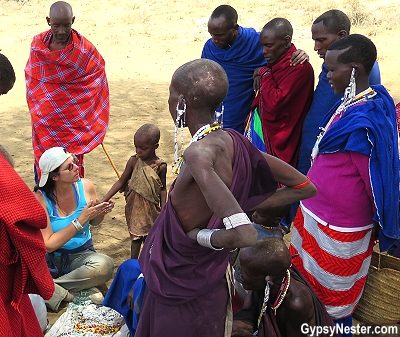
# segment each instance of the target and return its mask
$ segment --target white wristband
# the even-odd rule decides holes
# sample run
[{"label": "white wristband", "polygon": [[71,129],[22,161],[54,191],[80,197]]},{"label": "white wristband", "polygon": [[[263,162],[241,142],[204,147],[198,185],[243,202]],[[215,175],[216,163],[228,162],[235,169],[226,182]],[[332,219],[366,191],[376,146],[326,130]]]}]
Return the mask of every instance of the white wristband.
[{"label": "white wristband", "polygon": [[77,218],[76,218],[72,220],[72,224],[73,224],[77,231],[78,232],[82,231],[83,230],[83,226],[80,223]]},{"label": "white wristband", "polygon": [[235,228],[242,225],[246,225],[251,224],[251,222],[248,216],[244,213],[238,213],[227,217],[223,218],[223,223],[227,230]]},{"label": "white wristband", "polygon": [[197,234],[196,238],[198,243],[203,246],[214,250],[221,250],[224,248],[216,248],[212,245],[211,241],[211,237],[215,231],[217,231],[220,229],[201,229]]}]

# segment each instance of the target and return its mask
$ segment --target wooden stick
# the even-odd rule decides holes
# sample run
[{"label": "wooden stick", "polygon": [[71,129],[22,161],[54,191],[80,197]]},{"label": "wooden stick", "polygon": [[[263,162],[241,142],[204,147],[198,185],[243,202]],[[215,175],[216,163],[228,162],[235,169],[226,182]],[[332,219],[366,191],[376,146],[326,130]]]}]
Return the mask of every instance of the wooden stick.
[{"label": "wooden stick", "polygon": [[106,149],[103,143],[101,143],[103,149],[111,164],[118,177],[119,179],[120,177],[120,175],[112,159]]}]

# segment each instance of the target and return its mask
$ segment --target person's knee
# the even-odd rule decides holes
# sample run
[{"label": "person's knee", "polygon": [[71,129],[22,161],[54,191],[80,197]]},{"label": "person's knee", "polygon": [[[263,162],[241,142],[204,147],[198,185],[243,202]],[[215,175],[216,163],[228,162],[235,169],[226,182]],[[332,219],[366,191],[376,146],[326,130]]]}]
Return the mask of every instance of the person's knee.
[{"label": "person's knee", "polygon": [[114,269],[114,263],[112,259],[108,256],[103,254],[97,254],[96,259],[97,264],[96,273],[96,278],[103,281],[102,283],[104,283],[111,279],[113,275]]}]

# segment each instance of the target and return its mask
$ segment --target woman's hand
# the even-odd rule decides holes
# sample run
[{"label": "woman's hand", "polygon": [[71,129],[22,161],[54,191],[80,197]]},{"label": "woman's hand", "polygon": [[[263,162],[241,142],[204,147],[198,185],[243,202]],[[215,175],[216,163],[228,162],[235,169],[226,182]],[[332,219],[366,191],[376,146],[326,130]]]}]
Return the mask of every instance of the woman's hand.
[{"label": "woman's hand", "polygon": [[81,213],[78,218],[79,222],[83,224],[87,222],[93,220],[98,217],[104,217],[105,214],[110,212],[113,208],[114,207],[114,203],[111,199],[107,202],[101,202],[97,199],[95,200],[90,200],[86,206],[83,209]]}]

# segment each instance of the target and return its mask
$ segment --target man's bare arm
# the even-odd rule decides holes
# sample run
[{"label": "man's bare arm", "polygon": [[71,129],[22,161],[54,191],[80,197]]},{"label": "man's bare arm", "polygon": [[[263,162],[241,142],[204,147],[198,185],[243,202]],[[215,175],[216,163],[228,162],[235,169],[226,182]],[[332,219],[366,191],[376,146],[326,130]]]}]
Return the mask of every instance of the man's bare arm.
[{"label": "man's bare arm", "polygon": [[[214,163],[218,155],[218,150],[212,147],[198,146],[201,144],[192,144],[185,152],[184,156],[186,164],[199,187],[211,211],[220,218],[224,218],[239,213],[243,213],[243,211],[235,198],[227,186],[214,170]],[[251,246],[256,242],[257,233],[249,220],[248,224],[237,227],[233,229],[216,231],[212,236],[212,243],[214,247],[233,248]],[[194,229],[186,234],[195,240],[200,229]]]},{"label": "man's bare arm", "polygon": [[306,182],[307,182],[308,178],[288,164],[277,158],[264,153],[262,153],[268,163],[274,178],[278,183],[285,185],[285,187],[279,189],[271,196],[260,204],[253,208],[252,210],[269,208],[288,204],[312,197],[317,194],[317,190],[312,182],[301,188],[293,188]]}]

